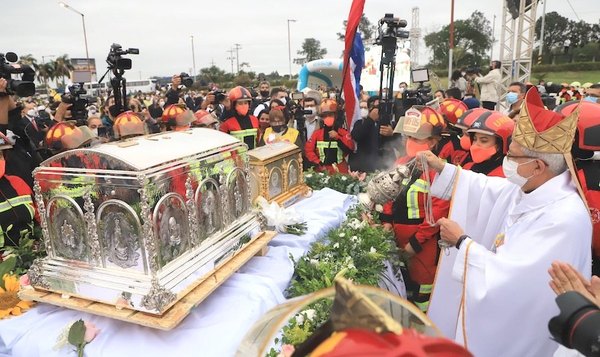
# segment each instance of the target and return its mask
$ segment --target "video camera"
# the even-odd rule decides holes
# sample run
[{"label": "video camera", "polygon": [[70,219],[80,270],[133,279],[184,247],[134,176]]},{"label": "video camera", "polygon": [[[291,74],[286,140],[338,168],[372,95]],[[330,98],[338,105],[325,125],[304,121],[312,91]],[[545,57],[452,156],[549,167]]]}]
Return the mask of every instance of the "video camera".
[{"label": "video camera", "polygon": [[214,95],[215,98],[213,104],[221,104],[227,97],[227,95],[225,91],[218,89],[211,91],[207,94],[210,95]]},{"label": "video camera", "polygon": [[128,58],[123,58],[122,55],[132,54],[139,55],[139,49],[135,48],[130,48],[126,50],[123,50],[121,45],[113,43],[110,48],[106,61],[110,70],[128,70],[132,68],[132,60]]},{"label": "video camera", "polygon": [[[0,53],[0,78],[3,78],[7,80],[7,93],[10,95],[17,94],[18,96],[25,97],[35,95],[35,85],[33,81],[35,80],[35,71],[29,65],[16,64],[18,57],[14,52],[8,52],[5,54]],[[12,79],[12,74],[22,74],[21,79]]]},{"label": "video camera", "polygon": [[556,297],[556,302],[560,310],[560,314],[552,318],[548,323],[548,327],[551,334],[557,342],[568,348],[573,348],[586,356],[598,356],[600,353],[600,308],[580,294],[574,291],[569,291]]},{"label": "video camera", "polygon": [[194,81],[192,77],[188,74],[184,72],[180,72],[182,73],[178,76],[182,79],[181,80],[182,85],[186,87],[186,88],[190,88],[193,84]]},{"label": "video camera", "polygon": [[68,87],[69,92],[61,96],[61,101],[68,104],[73,104],[70,108],[72,120],[76,120],[78,125],[85,125],[88,115],[87,108],[92,102],[88,96],[86,95],[86,91],[83,87],[83,83],[76,83]]},{"label": "video camera", "polygon": [[390,13],[386,13],[383,18],[379,20],[378,27],[378,36],[375,41],[375,45],[382,45],[382,64],[388,64],[394,60],[397,46],[397,39],[409,39],[409,30],[401,30],[407,26],[407,21],[399,19]]}]

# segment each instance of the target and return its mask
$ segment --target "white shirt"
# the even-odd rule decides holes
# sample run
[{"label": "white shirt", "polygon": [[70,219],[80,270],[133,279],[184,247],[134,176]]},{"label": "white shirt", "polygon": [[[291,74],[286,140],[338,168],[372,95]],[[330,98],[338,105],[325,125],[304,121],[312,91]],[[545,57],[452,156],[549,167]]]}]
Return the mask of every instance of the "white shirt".
[{"label": "white shirt", "polygon": [[[550,278],[547,272],[553,261],[560,260],[571,264],[587,278],[591,276],[591,241],[592,227],[588,213],[572,182],[569,171],[556,176],[532,192],[527,194],[504,178],[489,177],[462,169],[456,179],[450,218],[458,223],[472,239],[465,239],[458,250],[451,248],[449,256],[441,255],[428,315],[445,335],[463,344],[463,327],[466,333],[467,348],[476,356],[551,356],[559,345],[551,339],[547,324],[559,311],[554,301],[555,295],[548,285]],[[432,186],[431,192],[435,197],[450,198],[457,167],[447,164]],[[464,311],[460,308],[465,270],[466,274]]]}]

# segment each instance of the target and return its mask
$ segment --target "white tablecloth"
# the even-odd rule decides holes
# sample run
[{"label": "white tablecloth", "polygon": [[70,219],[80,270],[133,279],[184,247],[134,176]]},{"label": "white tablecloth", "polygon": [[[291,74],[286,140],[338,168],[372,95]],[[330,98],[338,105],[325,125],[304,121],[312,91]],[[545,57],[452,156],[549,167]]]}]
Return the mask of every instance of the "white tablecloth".
[{"label": "white tablecloth", "polygon": [[301,201],[294,206],[304,217],[308,223],[308,231],[304,236],[278,235],[271,241],[267,256],[254,257],[191,313],[178,327],[171,331],[161,331],[124,322],[41,303],[21,316],[0,321],[0,356],[24,356],[28,357],[75,356],[69,347],[57,351],[53,350],[57,336],[68,323],[81,318],[93,322],[101,331],[94,341],[85,347],[85,355],[110,357],[123,356],[232,356],[246,332],[258,318],[271,308],[285,300],[283,292],[289,284],[293,273],[293,264],[289,258],[290,254],[297,259],[305,253],[311,243],[322,236],[329,230],[338,226],[345,217],[345,213],[355,200],[353,196],[348,196],[332,190],[324,189]]}]

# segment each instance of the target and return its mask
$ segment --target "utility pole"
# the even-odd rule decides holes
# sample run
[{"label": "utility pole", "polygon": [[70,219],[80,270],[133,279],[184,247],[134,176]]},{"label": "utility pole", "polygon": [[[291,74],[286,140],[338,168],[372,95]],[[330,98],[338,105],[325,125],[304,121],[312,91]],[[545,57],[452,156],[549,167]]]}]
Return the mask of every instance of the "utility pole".
[{"label": "utility pole", "polygon": [[196,69],[195,56],[194,41],[194,37],[195,36],[191,35],[191,45],[192,53],[193,65],[193,69],[192,78],[196,79]]},{"label": "utility pole", "polygon": [[453,60],[454,38],[454,0],[451,0],[451,14],[450,31],[449,52],[449,56],[448,77],[448,83],[450,83],[450,79],[452,75],[453,68]]},{"label": "utility pole", "polygon": [[228,61],[229,59],[231,63],[231,73],[234,74],[235,74],[234,71],[233,63],[236,58],[235,58],[233,54],[235,50],[232,48],[229,50],[225,52],[228,52],[230,54],[228,58],[227,56]]},{"label": "utility pole", "polygon": [[291,81],[292,75],[292,71],[291,67],[292,63],[291,52],[291,45],[290,26],[290,22],[294,22],[294,23],[298,20],[292,19],[287,19],[287,23],[288,41],[288,46],[289,66],[289,78]]},{"label": "utility pole", "polygon": [[541,26],[540,39],[540,43],[538,55],[538,59],[537,63],[540,64],[542,63],[542,59],[544,42],[545,23],[546,9],[546,0],[543,0],[543,10]]},{"label": "utility pole", "polygon": [[240,69],[239,64],[239,50],[241,49],[241,45],[237,43],[235,45],[234,43],[236,53],[236,57],[237,73],[239,74]]},{"label": "utility pole", "polygon": [[495,39],[495,28],[496,16],[494,13],[493,17],[493,21],[492,36],[492,41],[490,57],[490,61],[494,61],[493,54]]}]

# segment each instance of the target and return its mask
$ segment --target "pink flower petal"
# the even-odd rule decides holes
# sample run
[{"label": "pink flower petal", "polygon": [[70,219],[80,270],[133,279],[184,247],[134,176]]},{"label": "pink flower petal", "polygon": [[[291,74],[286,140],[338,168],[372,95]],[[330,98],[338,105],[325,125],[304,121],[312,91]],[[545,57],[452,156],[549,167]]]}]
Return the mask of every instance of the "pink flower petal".
[{"label": "pink flower petal", "polygon": [[84,340],[86,343],[90,343],[98,334],[100,331],[93,323],[86,321],[84,321],[84,325],[86,329],[85,332],[84,336]]},{"label": "pink flower petal", "polygon": [[20,286],[23,287],[30,286],[30,280],[28,274],[23,274],[19,279]]}]

